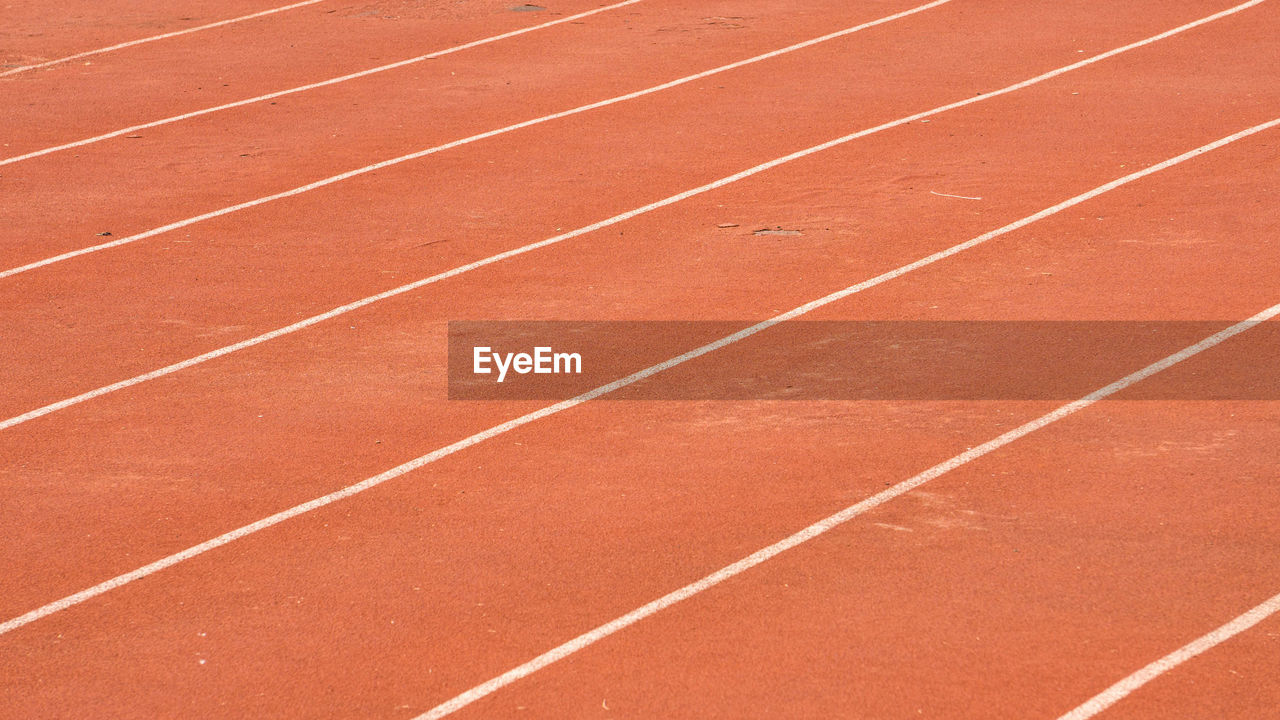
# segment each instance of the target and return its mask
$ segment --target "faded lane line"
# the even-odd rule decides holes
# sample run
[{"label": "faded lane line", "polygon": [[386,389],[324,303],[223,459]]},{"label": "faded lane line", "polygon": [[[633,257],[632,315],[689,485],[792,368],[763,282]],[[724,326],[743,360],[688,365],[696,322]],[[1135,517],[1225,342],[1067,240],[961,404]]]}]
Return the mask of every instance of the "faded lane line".
[{"label": "faded lane line", "polygon": [[156,41],[228,25],[293,9],[318,3],[325,0],[304,0],[304,1],[280,7],[186,29],[143,38],[93,50],[83,52],[52,60],[0,71],[0,77],[8,76],[126,48]]}]

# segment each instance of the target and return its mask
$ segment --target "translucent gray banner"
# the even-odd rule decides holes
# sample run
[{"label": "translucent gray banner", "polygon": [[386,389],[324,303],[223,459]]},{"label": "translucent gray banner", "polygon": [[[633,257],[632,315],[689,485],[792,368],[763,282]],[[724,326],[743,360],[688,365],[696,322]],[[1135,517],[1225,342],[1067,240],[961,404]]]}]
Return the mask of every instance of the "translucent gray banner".
[{"label": "translucent gray banner", "polygon": [[[1232,321],[796,321],[785,323],[672,368],[605,397],[617,400],[1073,400],[1228,327]],[[557,400],[572,397],[725,337],[757,322],[644,321],[452,321],[448,327],[449,398],[459,400]],[[1280,323],[1266,323],[1115,396],[1117,400],[1280,400]]]}]

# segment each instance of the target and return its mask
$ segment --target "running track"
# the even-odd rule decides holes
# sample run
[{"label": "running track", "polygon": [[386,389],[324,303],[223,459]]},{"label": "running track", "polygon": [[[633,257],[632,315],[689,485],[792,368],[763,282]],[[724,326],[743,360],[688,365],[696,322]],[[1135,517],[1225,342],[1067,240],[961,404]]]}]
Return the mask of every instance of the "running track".
[{"label": "running track", "polygon": [[[1280,522],[1277,402],[1123,400],[1159,383],[1200,384],[1241,373],[1256,319],[1280,303],[1280,11],[1274,2],[1173,1],[713,2],[552,3],[543,11],[511,12],[510,3],[178,1],[144,13],[128,2],[7,3],[0,19],[0,61],[24,70],[0,76],[4,136],[0,169],[0,274],[0,426],[0,717],[1125,717],[1269,717],[1280,707]],[[787,349],[770,327],[651,375],[642,371],[718,337],[637,349],[632,400],[447,402],[442,358],[449,319],[726,320],[747,328],[797,308],[820,320],[1212,320],[1239,336],[1144,343],[1084,382],[1092,390],[1138,372],[1116,398],[1064,408],[1063,401],[644,401],[644,393],[766,366]],[[1197,352],[1149,377],[1143,369],[1191,345]],[[801,235],[755,236],[752,229],[779,225]],[[1275,387],[1275,365],[1245,369]],[[1051,361],[1037,369],[1049,385],[1064,371]]]}]

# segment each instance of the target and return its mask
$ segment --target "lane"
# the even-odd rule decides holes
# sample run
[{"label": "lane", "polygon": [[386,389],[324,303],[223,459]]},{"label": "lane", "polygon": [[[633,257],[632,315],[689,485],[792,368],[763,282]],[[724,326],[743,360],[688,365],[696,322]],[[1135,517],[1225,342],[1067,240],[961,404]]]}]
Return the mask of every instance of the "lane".
[{"label": "lane", "polygon": [[[6,651],[28,659],[27,671],[43,683],[22,696],[26,708],[64,707],[58,688],[75,676],[77,700],[124,708],[169,706],[146,691],[156,676],[191,702],[225,702],[230,711],[320,713],[307,699],[325,696],[325,713],[393,715],[424,708],[556,642],[733,559],[811,518],[1038,414],[1037,404],[981,404],[943,413],[928,404],[687,404],[597,403],[433,466],[419,482],[396,483],[203,559],[7,636]],[[1154,306],[1232,315],[1263,295],[1276,258],[1268,245],[1237,246],[1237,230],[1264,237],[1276,218],[1232,212],[1231,202],[1271,192],[1278,178],[1247,162],[1269,139],[1228,150],[1089,208],[1117,222],[1098,228],[1096,218],[1062,217],[1054,229],[1028,231],[929,275],[937,282],[887,286],[834,317],[901,317],[905,310],[928,316],[921,289],[949,289],[975,310],[1064,313],[1063,298],[1093,298],[1071,310],[1118,318]],[[614,316],[623,305],[631,317],[664,317],[700,298],[707,315],[742,317],[848,273],[853,263],[876,263],[868,248],[907,244],[929,213],[906,207],[897,223],[881,220],[829,243],[832,268],[812,263],[818,247],[783,246],[747,259],[716,251],[715,243],[743,242],[710,222],[768,195],[781,208],[795,199],[763,183],[736,208],[709,200],[701,223],[672,218],[639,231],[649,244],[576,247],[573,273],[514,265],[497,268],[473,289],[452,288],[449,311],[475,317],[554,316],[568,308]],[[427,368],[431,304],[415,304],[331,341],[330,355],[302,357],[311,373],[280,373],[295,385],[260,382],[290,356],[280,352],[247,374],[275,396],[263,408],[301,399],[306,385],[326,376],[327,414],[315,416],[290,410],[287,421],[311,434],[333,422],[364,428],[379,447],[406,437],[376,422],[464,427],[466,418],[443,418],[405,397],[405,387]],[[1015,128],[978,113],[903,130],[903,144],[929,150],[928,140],[955,148],[953,179],[991,157],[1038,158],[1043,175],[1048,147],[1075,158],[1085,138],[1137,147],[1152,141],[1126,111],[1123,93],[1102,96],[1114,115],[1028,113]],[[864,157],[855,153],[834,165],[814,163],[787,184],[817,206],[857,216],[835,174],[853,186],[876,177],[844,175]],[[400,410],[368,406],[363,413],[336,410],[334,402],[369,400],[373,383],[352,383],[359,374],[389,385],[384,396],[405,398]],[[1201,273],[1164,279],[1179,292],[1147,282],[1141,295],[1115,282],[1118,268],[1157,280],[1165,267],[1198,268]],[[1010,298],[1005,307],[974,291],[974,275],[1003,259],[1006,272],[988,287]],[[97,682],[103,657],[129,657],[134,683]],[[306,657],[311,673],[284,687],[268,669],[292,657]],[[1201,202],[1203,186],[1243,163],[1251,170],[1232,189]],[[275,464],[253,490],[265,494],[302,480]],[[1157,231],[1170,226],[1193,230],[1197,242],[1171,242]],[[1032,258],[1053,260],[1054,281],[1030,272]],[[1164,239],[1163,253],[1117,240],[1132,237]],[[981,132],[991,146],[956,142],[953,130]],[[253,420],[216,399],[225,425]],[[674,264],[683,247],[689,276],[655,273]],[[355,473],[363,457],[356,451],[330,466]],[[998,185],[992,176],[989,185],[954,189],[977,197]],[[916,166],[938,167],[939,152],[914,158]],[[223,445],[242,451],[244,436],[221,435]],[[514,289],[509,297],[480,294],[494,284]],[[182,642],[202,632],[209,641],[195,650]],[[34,646],[54,633],[62,640],[51,650]],[[893,185],[866,200],[905,195]],[[201,507],[204,515],[225,514],[215,500]],[[235,492],[233,470],[218,492]],[[725,356],[723,367],[742,367],[741,357]],[[913,165],[909,158],[884,169],[901,171]],[[1120,222],[1138,202],[1148,209]],[[1170,66],[1169,57],[1156,55],[1152,65]],[[1065,96],[1060,87],[1035,100]],[[1224,283],[1241,291],[1222,298]],[[135,462],[148,451],[134,445]]]},{"label": "lane", "polygon": [[[865,8],[846,11],[842,24],[800,28],[780,45],[777,32],[754,32],[758,45],[743,53],[744,34],[722,27],[711,42],[683,45],[684,51],[672,53],[646,36],[671,37],[670,27],[705,27],[704,8],[667,12],[660,6],[642,25],[631,22],[634,12],[611,13],[443,58],[425,68],[415,65],[396,72],[237,112],[235,121],[210,116],[191,126],[167,128],[159,137],[148,138],[153,152],[137,158],[137,143],[123,139],[110,148],[94,148],[95,164],[74,156],[41,163],[38,175],[18,181],[40,200],[38,208],[24,209],[15,201],[11,248],[17,255],[0,274],[6,280],[19,265],[49,257],[53,250],[120,244],[132,236],[198,216],[223,214],[224,208],[270,196],[360,175],[466,138],[474,140],[532,121],[555,121],[554,115],[639,91],[660,92],[664,84],[787,47],[789,40],[803,41],[896,14]],[[192,133],[217,139],[211,146],[190,148]],[[111,225],[114,238],[106,241],[95,229]],[[129,193],[144,177],[149,191]],[[67,223],[68,208],[75,208],[77,220]],[[175,162],[175,145],[183,148]],[[620,73],[612,62],[629,69]]]},{"label": "lane", "polygon": [[236,0],[229,2],[206,0],[185,0],[180,3],[166,3],[163,8],[140,7],[135,3],[119,1],[61,3],[52,10],[47,3],[23,0],[5,3],[5,16],[0,19],[0,78],[53,66],[58,63],[82,59],[149,42],[157,42],[175,34],[199,32],[211,25],[240,22],[317,3],[323,0],[303,0],[291,3]]},{"label": "lane", "polygon": [[[487,0],[464,3],[422,3],[411,0],[382,0],[358,5],[324,2],[242,22],[171,38],[44,69],[0,78],[0,98],[13,122],[0,141],[0,157],[8,157],[124,127],[377,66],[607,5],[593,0],[558,0],[539,12],[512,12],[510,3]],[[136,11],[123,11],[121,17],[132,17]]]},{"label": "lane", "polygon": [[[529,145],[472,149],[479,155],[461,152],[442,157],[422,174],[397,176],[398,169],[352,185],[349,204],[361,207],[358,215],[344,211],[329,197],[299,209],[292,204],[250,224],[228,217],[195,239],[173,238],[152,248],[130,246],[114,258],[92,259],[49,275],[56,287],[15,283],[6,288],[13,298],[6,324],[23,340],[7,370],[15,385],[11,401],[14,414],[241,338],[358,297],[360,288],[382,289],[458,265],[632,206],[636,201],[629,173],[644,172],[653,195],[689,187],[691,167],[709,177],[740,168],[745,162],[725,150],[728,142],[741,143],[740,120],[757,109],[754,95],[725,99],[708,118],[699,88],[689,86],[646,108],[646,115],[601,113],[590,125],[532,129],[522,137]],[[824,127],[848,119],[828,112],[832,99],[817,92],[841,67],[818,52],[812,57],[786,59],[789,65],[742,69],[739,81],[759,93],[762,82],[778,101],[810,104],[814,116],[805,120]],[[751,124],[755,142],[741,148],[755,157],[772,156],[794,115]],[[1223,69],[1224,86],[1211,92],[1196,91],[1187,101],[1217,102],[1225,91],[1246,84],[1255,56],[1240,51],[1226,62],[1239,72]],[[404,201],[432,179],[453,184],[447,207],[431,202],[406,209]],[[1267,96],[1266,84],[1258,83],[1249,102],[1227,109],[1227,117],[1265,119],[1254,112]],[[582,157],[618,157],[619,146],[635,150],[634,167],[580,165]],[[893,113],[851,93],[849,114],[872,112],[882,117]],[[704,145],[689,142],[685,127],[709,134],[725,133],[732,139]],[[1172,143],[1146,154],[1152,163],[1186,148]],[[685,156],[659,159],[645,149],[678,147]],[[925,86],[908,76],[926,69],[904,66],[903,86]],[[269,245],[257,239],[258,223],[274,228]],[[373,246],[347,242],[347,237],[375,234]],[[770,72],[797,73],[796,82],[778,82]],[[643,124],[619,139],[616,128],[642,120]],[[60,350],[73,341],[83,352],[73,356]],[[466,229],[466,233],[440,233],[436,228]],[[288,218],[300,215],[309,221],[303,227]],[[134,252],[148,252],[149,258],[139,264]],[[943,53],[965,55],[960,48],[948,47]],[[573,207],[564,208],[564,196],[574,196]],[[1247,35],[1253,24],[1234,24]],[[568,141],[576,143],[573,153],[562,150]],[[130,346],[130,356],[118,356],[123,345]],[[888,106],[897,102],[888,96],[877,99]],[[458,176],[476,178],[458,187]],[[815,97],[825,98],[827,108],[818,108]],[[1031,8],[1030,21],[1045,8]],[[607,188],[587,195],[586,187]],[[304,268],[301,257],[317,260]],[[1033,51],[1042,57],[1043,41]],[[1200,143],[1214,138],[1206,131]]]}]

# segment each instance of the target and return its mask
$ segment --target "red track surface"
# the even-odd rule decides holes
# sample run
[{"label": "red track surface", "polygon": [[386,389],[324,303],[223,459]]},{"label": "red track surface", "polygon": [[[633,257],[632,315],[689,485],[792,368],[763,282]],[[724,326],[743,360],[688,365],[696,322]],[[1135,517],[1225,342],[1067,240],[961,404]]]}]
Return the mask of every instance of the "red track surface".
[{"label": "red track surface", "polygon": [[[0,430],[0,622],[535,410],[546,402],[448,402],[443,357],[449,319],[760,320],[1013,222],[1110,181],[1280,115],[1280,6],[1270,2],[1018,91],[856,140],[597,231],[460,275],[194,367]],[[1062,404],[1054,401],[599,401],[580,405],[0,635],[0,717],[412,717],[573,638]],[[1057,717],[1134,671],[1280,592],[1279,403],[1265,400],[1223,402],[1114,399],[1037,432],[463,708],[457,717]],[[955,0],[932,10],[674,88],[511,132],[146,239],[0,279],[0,420],[255,336],[345,303],[613,216],[833,138],[1003,87],[1229,8],[1222,0],[1123,3]],[[0,166],[0,271],[216,210],[481,132],[645,88],[914,7],[910,2],[643,2],[361,79]],[[1280,128],[1240,140],[814,312],[816,320],[1241,320],[1280,301]],[[576,0],[517,14],[504,3],[405,2],[349,5],[327,2],[0,79],[4,158],[425,53],[596,7]],[[1106,712],[1116,717],[1280,717],[1280,624],[1275,617],[1158,678]],[[0,19],[0,56],[27,63],[269,8],[264,3],[185,3],[145,19],[117,3],[20,4]],[[767,332],[646,381],[642,389],[713,380],[781,351]],[[1237,371],[1240,337],[1143,382],[1191,384]],[[1138,347],[1123,370],[1089,379],[1098,388],[1188,344]],[[636,370],[715,338],[637,350]],[[777,225],[801,235],[753,236]]]}]

